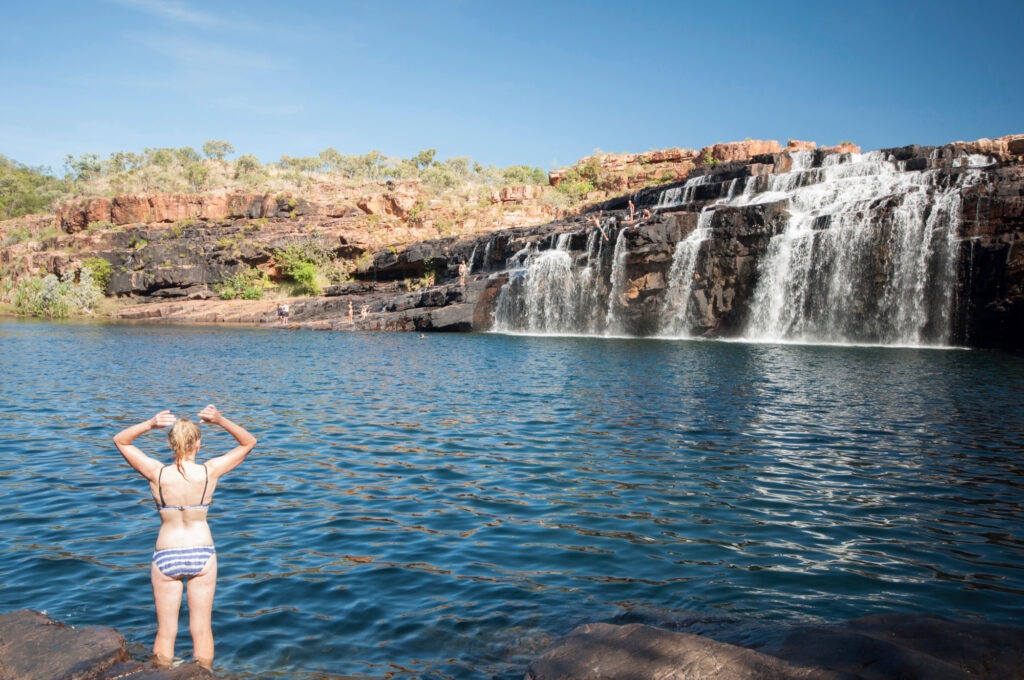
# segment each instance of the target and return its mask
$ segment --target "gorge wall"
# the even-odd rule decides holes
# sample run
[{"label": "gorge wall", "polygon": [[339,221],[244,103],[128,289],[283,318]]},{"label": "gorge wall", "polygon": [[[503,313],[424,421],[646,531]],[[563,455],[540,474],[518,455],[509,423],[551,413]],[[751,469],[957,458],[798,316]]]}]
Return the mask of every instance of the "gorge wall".
[{"label": "gorge wall", "polygon": [[374,192],[342,198],[316,194],[116,197],[69,202],[56,215],[63,234],[0,249],[0,259],[7,272],[74,271],[88,255],[102,257],[113,267],[106,294],[140,303],[120,308],[121,317],[264,323],[274,321],[274,301],[217,306],[216,283],[251,266],[276,277],[275,249],[313,238],[327,245],[333,258],[352,264],[348,282],[329,286],[321,296],[292,300],[292,325],[325,329],[483,331],[641,336],[746,338],[752,340],[1024,348],[1024,135],[934,147],[913,146],[862,153],[854,146],[818,148],[813,143],[753,141],[635,155],[598,155],[551,175],[552,185],[587,175],[600,189],[585,212],[566,216],[539,201],[543,187],[505,187],[450,235],[440,238],[434,221],[451,218],[413,183],[382,183]]},{"label": "gorge wall", "polygon": [[[685,182],[647,189],[603,204],[573,229],[553,230],[549,238],[513,242],[505,249],[507,282],[494,304],[495,328],[513,332],[606,334],[638,336],[747,338],[756,341],[796,341],[912,345],[956,345],[1022,347],[1024,326],[1024,256],[1020,244],[1024,212],[1024,139],[980,143],[892,149],[863,154],[803,149],[757,155],[746,160],[713,164],[696,169]],[[488,244],[492,255],[499,242]]]}]

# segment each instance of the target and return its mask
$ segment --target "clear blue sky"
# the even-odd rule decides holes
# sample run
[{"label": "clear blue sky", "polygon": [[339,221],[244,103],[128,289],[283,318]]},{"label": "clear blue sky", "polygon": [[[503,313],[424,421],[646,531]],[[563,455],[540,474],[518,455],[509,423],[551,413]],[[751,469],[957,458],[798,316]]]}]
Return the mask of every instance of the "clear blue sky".
[{"label": "clear blue sky", "polygon": [[0,155],[62,174],[65,155],[201,145],[209,139],[224,140],[266,162],[315,154],[330,146],[343,153],[381,152],[403,158],[433,147],[441,158],[468,156],[486,165],[566,166],[595,151],[634,152],[677,146],[690,148],[743,139],[806,139],[829,145],[850,139],[867,150],[914,143],[935,144],[1024,132],[1021,37],[1024,33],[1024,0],[715,1],[403,0],[243,0],[0,0]]}]

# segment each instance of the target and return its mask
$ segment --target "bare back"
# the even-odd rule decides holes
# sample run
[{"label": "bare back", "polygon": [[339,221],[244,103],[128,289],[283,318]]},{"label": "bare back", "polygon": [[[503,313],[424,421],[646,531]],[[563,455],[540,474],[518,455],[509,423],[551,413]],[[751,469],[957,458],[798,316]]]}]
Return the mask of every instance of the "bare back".
[{"label": "bare back", "polygon": [[217,475],[210,475],[207,467],[190,461],[183,461],[184,475],[173,465],[165,466],[149,484],[161,518],[161,527],[157,538],[156,549],[161,550],[169,548],[213,545],[213,538],[207,519],[208,508],[217,482]]}]

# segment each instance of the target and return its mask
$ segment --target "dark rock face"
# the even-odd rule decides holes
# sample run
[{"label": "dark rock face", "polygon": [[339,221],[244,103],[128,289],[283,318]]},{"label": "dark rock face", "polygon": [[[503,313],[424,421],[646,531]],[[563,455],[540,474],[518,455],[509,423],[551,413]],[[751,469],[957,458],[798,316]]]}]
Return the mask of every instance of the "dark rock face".
[{"label": "dark rock face", "polygon": [[[491,269],[502,259],[513,273],[530,259],[515,254],[530,247],[534,255],[555,248],[556,236],[568,235],[557,247],[571,254],[575,273],[590,268],[588,299],[581,295],[579,304],[606,308],[607,325],[561,299],[520,299],[496,311],[512,315],[502,322],[518,330],[724,337],[744,335],[765,315],[764,288],[802,286],[787,292],[778,333],[834,341],[958,345],[1024,348],[1024,254],[1020,243],[1024,229],[1024,161],[1006,149],[957,144],[941,147],[909,147],[879,151],[874,157],[881,171],[875,182],[854,183],[848,199],[843,180],[835,181],[831,169],[850,162],[830,151],[804,152],[799,172],[790,153],[763,154],[746,161],[698,168],[687,181],[643,190],[633,196],[636,211],[631,220],[621,201],[609,201],[583,220],[567,220],[517,234],[504,233],[474,247],[474,252],[486,251]],[[822,193],[839,192],[823,211],[801,204],[806,231],[801,243],[777,245],[793,219],[792,192],[809,188],[812,199],[820,185]],[[784,247],[808,248],[797,268],[779,273],[764,265]],[[587,237],[596,218],[609,236],[608,247],[596,251]],[[679,266],[679,255],[688,240],[695,244],[689,271]],[[513,298],[528,295],[514,273],[509,278]],[[563,328],[539,327],[553,316],[562,319]],[[622,240],[622,262],[615,262],[611,246]],[[863,169],[853,166],[848,176],[855,179],[862,177]],[[531,311],[547,314],[544,321],[527,318]],[[665,322],[677,313],[675,328]]]},{"label": "dark rock face", "polygon": [[[330,288],[324,297],[303,301],[308,314],[293,315],[294,322],[316,328],[477,331],[493,328],[642,336],[747,337],[764,316],[764,289],[801,279],[802,293],[785,299],[777,334],[853,342],[945,344],[1024,349],[1024,161],[1020,135],[997,140],[932,147],[910,146],[876,152],[888,165],[871,197],[857,195],[848,207],[818,211],[808,227],[814,242],[803,271],[767,275],[765,263],[777,255],[779,237],[794,220],[793,190],[816,188],[830,169],[854,162],[840,151],[794,142],[786,149],[756,144],[711,155],[720,162],[696,164],[686,179],[614,198],[584,214],[540,226],[506,229],[475,238],[446,238],[375,249],[354,275],[359,281]],[[273,251],[319,231],[336,257],[354,258],[371,250],[346,241],[342,222],[318,213],[311,222],[295,218],[315,209],[297,199],[239,195],[202,203],[186,197],[122,198],[69,207],[63,215],[79,226],[114,215],[119,220],[157,218],[177,221],[97,235],[93,250],[113,266],[108,295],[175,302],[213,298],[218,283],[254,266],[275,277]],[[540,254],[562,249],[570,259],[574,300],[526,304],[526,276]],[[896,226],[909,215],[923,224],[926,282],[914,300],[914,283],[892,286],[897,258],[909,259]],[[897,317],[913,315],[918,308],[924,317],[908,341]],[[528,316],[539,309],[564,326],[537,328]],[[850,280],[837,287],[830,273],[841,266],[857,270]],[[856,250],[840,252],[837,244],[853,233],[861,242]],[[938,238],[956,214],[952,246]],[[458,282],[462,261],[471,267],[465,287]],[[679,265],[689,247],[695,248],[688,268]],[[925,173],[927,181],[888,181]],[[356,306],[356,319],[347,319],[348,300]],[[842,320],[832,319],[839,304],[846,306]],[[358,312],[365,303],[373,313],[366,319]],[[936,285],[940,273],[953,283]]]},{"label": "dark rock face", "polygon": [[939,617],[918,615],[886,615],[866,617],[837,625],[801,625],[779,628],[740,626],[718,632],[718,639],[639,624],[616,625],[599,623],[580,626],[529,665],[527,680],[557,680],[582,679],[649,680],[653,678],[737,680],[773,679],[842,680],[889,680],[893,678],[925,678],[939,680],[1024,678],[1024,629],[1016,626],[953,621]]},{"label": "dark rock face", "polygon": [[973,187],[964,194],[960,274],[962,288],[963,341],[969,345],[1007,347],[1017,349],[1024,347],[1024,166],[1018,164],[998,168],[993,173],[997,179],[992,185]]},{"label": "dark rock face", "polygon": [[27,609],[0,614],[0,677],[4,680],[52,680],[56,679],[95,680],[129,677],[140,680],[196,680],[215,676],[195,663],[171,668],[159,668],[130,659],[126,649],[126,641],[115,629],[103,627],[75,628],[56,622],[42,614]]}]

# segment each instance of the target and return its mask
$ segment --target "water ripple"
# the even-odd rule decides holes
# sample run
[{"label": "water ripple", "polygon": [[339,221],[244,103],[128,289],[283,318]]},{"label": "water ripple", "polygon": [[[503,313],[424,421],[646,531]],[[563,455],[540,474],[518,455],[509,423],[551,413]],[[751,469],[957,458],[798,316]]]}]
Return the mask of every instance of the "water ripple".
[{"label": "water ripple", "polygon": [[[115,625],[144,649],[154,634],[147,566],[157,523],[145,482],[124,465],[109,439],[121,426],[166,407],[187,416],[212,401],[250,427],[262,441],[250,460],[218,488],[211,514],[221,568],[215,622],[220,667],[245,676],[308,678],[340,671],[351,677],[520,678],[527,659],[574,624],[647,608],[705,616],[832,620],[897,609],[1018,622],[1024,586],[1022,357],[1002,353],[549,337],[369,335],[135,326],[1,322],[0,473],[0,593],[7,608],[34,607],[69,623]],[[213,452],[231,447],[230,437],[206,429],[203,449]],[[163,438],[140,439],[144,450],[164,456]]]}]

